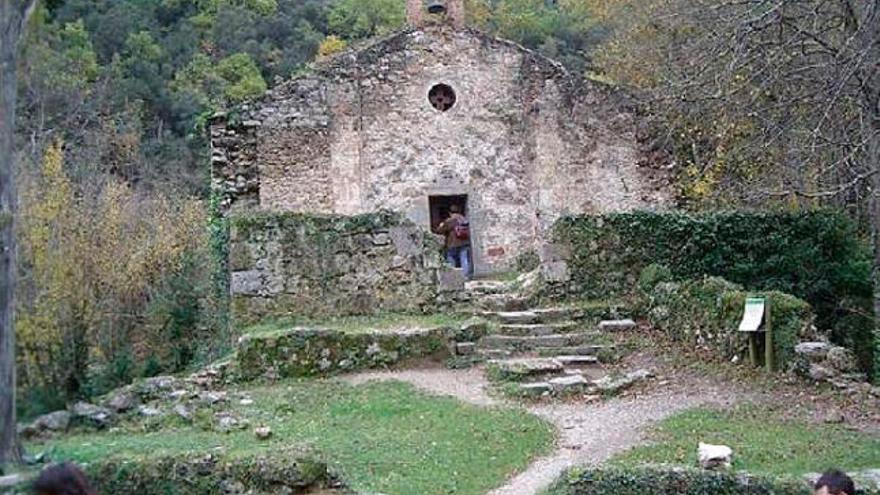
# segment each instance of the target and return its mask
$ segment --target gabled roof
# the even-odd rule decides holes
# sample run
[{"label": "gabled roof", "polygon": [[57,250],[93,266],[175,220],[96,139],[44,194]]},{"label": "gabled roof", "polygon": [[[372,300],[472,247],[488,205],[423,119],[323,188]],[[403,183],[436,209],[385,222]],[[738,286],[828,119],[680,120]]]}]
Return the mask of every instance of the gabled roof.
[{"label": "gabled roof", "polygon": [[557,77],[570,77],[568,70],[559,62],[515,42],[494,36],[477,29],[469,27],[458,29],[443,25],[416,27],[411,27],[400,30],[383,37],[372,38],[352,46],[346,50],[334,55],[323,61],[316,62],[313,67],[316,72],[325,72],[343,69],[352,65],[364,66],[378,60],[382,55],[405,49],[409,45],[417,38],[420,33],[431,34],[453,34],[469,36],[488,46],[499,46],[506,47],[519,52],[533,60]]}]

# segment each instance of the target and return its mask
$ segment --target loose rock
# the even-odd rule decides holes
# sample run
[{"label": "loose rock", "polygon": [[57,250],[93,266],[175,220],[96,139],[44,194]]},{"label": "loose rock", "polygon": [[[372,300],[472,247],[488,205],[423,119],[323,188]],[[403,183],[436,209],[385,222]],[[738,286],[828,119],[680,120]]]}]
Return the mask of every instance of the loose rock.
[{"label": "loose rock", "polygon": [[191,421],[193,418],[193,412],[190,407],[184,404],[178,404],[174,406],[174,411],[178,416],[187,421]]},{"label": "loose rock", "polygon": [[733,452],[730,447],[723,445],[719,445],[705,444],[701,442],[698,446],[698,455],[700,466],[704,469],[716,469],[720,468],[727,469],[731,468]]},{"label": "loose rock", "polygon": [[161,414],[161,412],[158,408],[152,407],[146,405],[142,405],[138,407],[138,414],[145,417],[152,417],[157,416]]},{"label": "loose rock", "polygon": [[254,430],[254,433],[257,438],[263,440],[270,438],[272,434],[272,431],[270,427],[266,426],[267,427],[259,427]]},{"label": "loose rock", "polygon": [[107,407],[118,413],[122,413],[130,410],[137,406],[139,402],[139,397],[131,391],[123,390],[114,394],[106,403]]},{"label": "loose rock", "polygon": [[112,422],[113,414],[110,410],[96,405],[84,402],[78,402],[73,406],[71,411],[74,418],[85,421],[87,423],[98,428],[103,428],[107,426]]},{"label": "loose rock", "polygon": [[811,360],[823,360],[831,347],[830,343],[824,342],[803,342],[795,346],[795,353],[806,357]]},{"label": "loose rock", "polygon": [[613,394],[618,393],[632,386],[638,382],[645,380],[652,377],[653,373],[647,370],[641,369],[626,374],[622,376],[614,376],[610,375],[593,381],[593,385],[600,391],[607,394]]}]

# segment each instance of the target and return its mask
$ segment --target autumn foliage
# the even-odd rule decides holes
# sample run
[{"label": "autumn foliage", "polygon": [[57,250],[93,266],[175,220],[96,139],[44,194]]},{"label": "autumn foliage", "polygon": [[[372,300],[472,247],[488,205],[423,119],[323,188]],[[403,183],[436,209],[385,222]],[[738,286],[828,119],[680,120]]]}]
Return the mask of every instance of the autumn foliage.
[{"label": "autumn foliage", "polygon": [[[205,257],[206,235],[204,205],[199,200],[157,192],[139,192],[117,179],[107,178],[102,184],[77,185],[64,172],[62,147],[58,142],[47,149],[40,171],[23,179],[20,225],[22,278],[17,321],[20,381],[22,387],[60,393],[61,397],[72,398],[143,372],[143,363],[152,362],[154,367],[182,365],[172,357],[175,348],[188,345],[185,340],[173,342],[162,332],[167,329],[172,311],[153,312],[153,305],[164,301],[163,287],[187,269],[193,289],[208,276],[204,272],[210,263],[197,267],[192,260]],[[189,322],[197,326],[197,318]]]}]

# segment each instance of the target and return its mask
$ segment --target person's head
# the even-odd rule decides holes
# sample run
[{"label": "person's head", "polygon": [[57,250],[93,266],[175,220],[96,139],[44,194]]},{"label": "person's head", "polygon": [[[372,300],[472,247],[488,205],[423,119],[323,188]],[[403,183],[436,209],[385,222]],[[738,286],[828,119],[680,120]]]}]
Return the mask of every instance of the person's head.
[{"label": "person's head", "polygon": [[815,495],[855,495],[855,487],[852,479],[840,470],[832,470],[824,473],[815,484]]},{"label": "person's head", "polygon": [[454,204],[450,205],[449,210],[451,214],[458,214],[462,213],[461,208],[458,204]]},{"label": "person's head", "polygon": [[97,495],[97,491],[92,488],[85,475],[78,467],[71,463],[64,463],[51,466],[43,470],[33,484],[33,492],[37,495]]}]

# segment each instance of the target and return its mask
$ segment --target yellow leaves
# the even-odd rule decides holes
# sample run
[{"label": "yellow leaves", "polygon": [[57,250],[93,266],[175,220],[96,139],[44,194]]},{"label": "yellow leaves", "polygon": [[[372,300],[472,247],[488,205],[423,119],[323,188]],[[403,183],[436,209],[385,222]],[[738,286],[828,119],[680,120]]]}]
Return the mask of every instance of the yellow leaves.
[{"label": "yellow leaves", "polygon": [[318,50],[318,59],[320,60],[341,52],[346,48],[347,42],[341,38],[335,35],[328,35],[320,44]]},{"label": "yellow leaves", "polygon": [[[23,279],[18,316],[18,333],[22,343],[24,365],[38,366],[37,348],[45,353],[77,338],[84,338],[92,356],[113,356],[114,346],[124,345],[130,338],[129,333],[149,302],[149,289],[180,267],[182,258],[188,253],[208,246],[203,204],[198,200],[152,192],[148,194],[139,192],[120,180],[108,177],[103,185],[81,187],[70,180],[64,170],[61,143],[48,147],[38,176],[23,178],[19,230],[22,252],[22,262],[26,275]],[[62,369],[67,363],[57,363]]]}]

